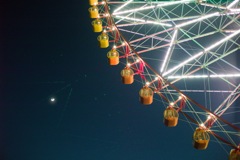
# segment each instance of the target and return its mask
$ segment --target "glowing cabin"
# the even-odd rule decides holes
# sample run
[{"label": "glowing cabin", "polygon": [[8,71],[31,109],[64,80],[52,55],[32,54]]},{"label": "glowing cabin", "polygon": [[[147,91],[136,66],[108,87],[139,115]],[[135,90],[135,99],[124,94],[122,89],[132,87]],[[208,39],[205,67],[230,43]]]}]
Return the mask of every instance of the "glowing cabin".
[{"label": "glowing cabin", "polygon": [[167,107],[164,112],[164,124],[168,127],[175,127],[178,123],[178,119],[179,115],[177,111],[172,107]]},{"label": "glowing cabin", "polygon": [[133,70],[127,67],[125,68],[121,71],[122,83],[125,84],[132,84],[134,81],[134,74]]},{"label": "glowing cabin", "polygon": [[240,160],[240,150],[234,149],[233,149],[230,151],[229,160]]},{"label": "glowing cabin", "polygon": [[193,135],[193,144],[194,148],[198,149],[199,150],[203,150],[207,148],[208,146],[208,145],[210,138],[209,134],[207,133],[205,129],[200,128],[196,128],[196,129]]},{"label": "glowing cabin", "polygon": [[93,31],[96,32],[102,32],[103,27],[102,26],[102,21],[100,19],[96,19],[92,21]]},{"label": "glowing cabin", "polygon": [[100,35],[99,35],[97,39],[98,39],[99,43],[99,47],[102,48],[107,48],[109,45],[109,39],[108,35],[104,32]]},{"label": "glowing cabin", "polygon": [[140,100],[141,103],[145,105],[149,105],[152,104],[153,100],[153,93],[152,89],[147,87],[143,87],[139,92]]},{"label": "glowing cabin", "polygon": [[115,50],[117,49],[114,49],[110,50],[107,54],[108,60],[110,65],[115,65],[119,64],[119,53]]},{"label": "glowing cabin", "polygon": [[98,4],[98,0],[89,0],[89,5],[93,6]]},{"label": "glowing cabin", "polygon": [[90,14],[90,18],[99,18],[98,6],[97,8],[97,6],[93,6],[88,9]]}]

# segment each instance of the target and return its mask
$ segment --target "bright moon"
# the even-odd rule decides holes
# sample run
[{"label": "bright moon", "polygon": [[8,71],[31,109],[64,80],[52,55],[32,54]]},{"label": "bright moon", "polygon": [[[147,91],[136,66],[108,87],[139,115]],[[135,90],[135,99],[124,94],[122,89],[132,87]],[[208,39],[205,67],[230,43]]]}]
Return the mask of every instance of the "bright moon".
[{"label": "bright moon", "polygon": [[50,100],[51,102],[55,102],[55,98],[51,98]]}]

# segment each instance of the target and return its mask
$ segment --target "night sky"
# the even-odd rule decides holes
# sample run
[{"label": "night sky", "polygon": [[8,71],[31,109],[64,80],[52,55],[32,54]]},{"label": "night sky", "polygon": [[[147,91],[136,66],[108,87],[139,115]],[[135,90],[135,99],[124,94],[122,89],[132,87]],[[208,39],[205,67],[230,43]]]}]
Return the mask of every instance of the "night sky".
[{"label": "night sky", "polygon": [[[58,1],[54,0],[30,1],[21,1],[15,2],[10,0],[6,3],[1,2],[1,38],[1,56],[0,65],[1,83],[0,130],[0,160],[173,160],[177,159],[186,160],[226,160],[228,155],[218,143],[211,141],[207,150],[199,151],[192,147],[192,137],[193,131],[187,123],[181,121],[176,128],[166,128],[163,123],[163,108],[160,103],[155,102],[149,107],[139,104],[138,93],[141,84],[135,83],[130,86],[121,84],[120,71],[124,66],[120,65],[112,67],[108,65],[106,54],[110,49],[99,49],[97,40],[98,33],[93,33],[88,12],[88,1],[66,0]],[[51,104],[50,97],[55,97],[56,101]]]}]

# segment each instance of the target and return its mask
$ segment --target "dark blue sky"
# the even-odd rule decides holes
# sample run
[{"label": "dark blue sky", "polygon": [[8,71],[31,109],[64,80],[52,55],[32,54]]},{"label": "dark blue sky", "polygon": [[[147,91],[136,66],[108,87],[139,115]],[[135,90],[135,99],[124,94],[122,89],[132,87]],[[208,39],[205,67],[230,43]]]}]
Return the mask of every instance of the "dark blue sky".
[{"label": "dark blue sky", "polygon": [[[123,66],[110,67],[107,63],[106,54],[110,49],[99,49],[97,43],[97,34],[92,32],[91,23],[88,13],[88,1],[67,0],[63,1],[49,0],[51,1],[9,1],[5,4],[1,4],[1,13],[4,17],[1,23],[1,53],[1,81],[1,113],[0,124],[1,130],[0,134],[1,138],[0,144],[1,160],[132,160],[173,160],[177,159],[194,160],[223,160],[227,159],[227,155],[217,142],[210,142],[208,149],[204,151],[197,151],[192,146],[192,137],[193,131],[187,123],[182,122],[175,128],[168,128],[163,125],[163,110],[160,103],[154,102],[150,108],[139,104],[138,95],[139,83],[128,86],[121,84],[120,73]],[[52,105],[48,99],[53,95],[56,99],[56,103]]]}]

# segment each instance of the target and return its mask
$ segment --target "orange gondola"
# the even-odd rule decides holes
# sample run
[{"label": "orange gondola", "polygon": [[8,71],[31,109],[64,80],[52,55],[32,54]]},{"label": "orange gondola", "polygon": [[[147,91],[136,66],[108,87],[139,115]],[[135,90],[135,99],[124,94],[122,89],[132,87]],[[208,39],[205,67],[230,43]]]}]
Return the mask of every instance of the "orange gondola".
[{"label": "orange gondola", "polygon": [[194,148],[198,149],[199,150],[203,150],[207,148],[208,146],[208,142],[209,144],[210,137],[206,130],[201,128],[196,128],[196,129],[193,135],[193,144]]},{"label": "orange gondola", "polygon": [[164,124],[169,127],[173,127],[177,125],[178,123],[178,119],[179,115],[177,111],[172,107],[167,107],[164,112]]},{"label": "orange gondola", "polygon": [[128,67],[125,68],[121,71],[122,81],[123,84],[132,84],[134,81],[134,73],[132,69]]},{"label": "orange gondola", "polygon": [[234,149],[233,149],[230,151],[229,160],[240,160],[240,150]]},{"label": "orange gondola", "polygon": [[149,105],[152,104],[153,100],[153,93],[152,89],[145,86],[146,87],[144,87],[139,91],[140,101],[141,103],[145,105]]},{"label": "orange gondola", "polygon": [[114,49],[110,50],[107,54],[108,60],[110,65],[115,65],[119,64],[119,53],[115,50],[117,49]]}]

